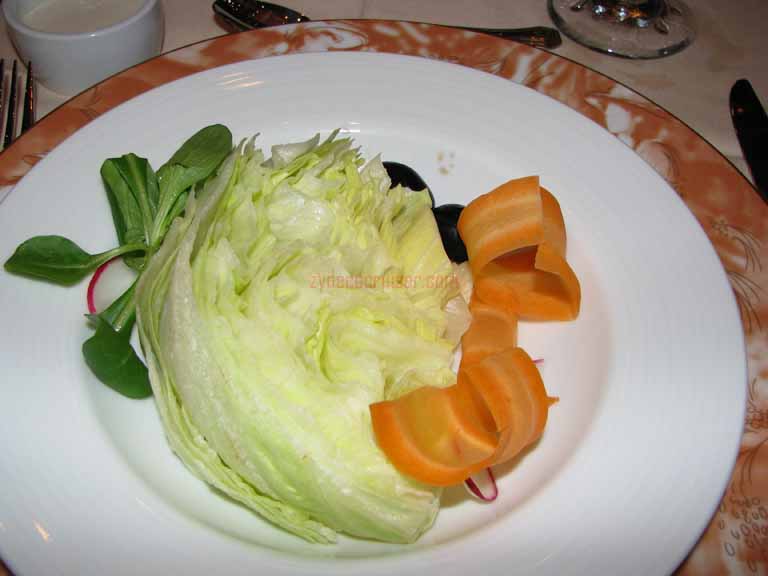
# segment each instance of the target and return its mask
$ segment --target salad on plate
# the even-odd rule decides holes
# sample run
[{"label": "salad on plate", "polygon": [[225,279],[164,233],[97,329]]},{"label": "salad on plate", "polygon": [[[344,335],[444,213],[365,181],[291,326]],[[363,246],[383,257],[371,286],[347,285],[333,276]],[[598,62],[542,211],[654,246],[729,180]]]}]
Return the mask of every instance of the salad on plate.
[{"label": "salad on plate", "polygon": [[[61,236],[39,236],[23,242],[4,264],[7,271],[69,286],[91,275],[87,298],[94,333],[82,346],[85,361],[99,380],[130,399],[153,395],[168,441],[176,454],[196,476],[278,526],[311,542],[330,543],[341,533],[388,542],[411,543],[431,527],[439,510],[442,487],[464,483],[483,500],[496,496],[491,467],[516,458],[540,439],[555,398],[548,396],[536,363],[516,341],[519,320],[571,320],[579,314],[581,286],[566,260],[566,230],[557,200],[533,177],[510,180],[461,208],[434,207],[431,192],[394,184],[379,156],[365,161],[351,139],[332,135],[273,147],[268,158],[252,138],[234,146],[228,128],[214,124],[194,134],[158,171],[134,153],[106,160],[101,170],[117,234],[117,248],[92,255]],[[130,285],[112,304],[97,310],[94,294],[108,265],[120,257],[135,273]],[[444,247],[447,212],[455,215],[452,232],[468,262],[451,262]],[[129,343],[134,324],[139,331],[141,354]]]}]

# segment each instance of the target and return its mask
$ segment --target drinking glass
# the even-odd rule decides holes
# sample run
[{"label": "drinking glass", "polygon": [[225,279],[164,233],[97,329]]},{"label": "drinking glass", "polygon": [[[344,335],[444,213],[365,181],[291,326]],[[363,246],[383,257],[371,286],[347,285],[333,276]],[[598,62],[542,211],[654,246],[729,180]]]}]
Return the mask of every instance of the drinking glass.
[{"label": "drinking glass", "polygon": [[548,0],[548,11],[554,23],[566,36],[592,49],[617,56],[636,59],[650,59],[671,55],[685,48],[694,40],[696,31],[691,10],[680,0]]}]

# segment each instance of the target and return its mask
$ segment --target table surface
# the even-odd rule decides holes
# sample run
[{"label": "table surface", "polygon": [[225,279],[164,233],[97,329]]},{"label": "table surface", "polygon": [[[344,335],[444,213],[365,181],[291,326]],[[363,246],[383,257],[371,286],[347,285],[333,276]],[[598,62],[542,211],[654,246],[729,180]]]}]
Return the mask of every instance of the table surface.
[{"label": "table surface", "polygon": [[[748,78],[763,102],[768,102],[768,69],[763,58],[768,51],[768,39],[762,26],[768,21],[768,3],[764,0],[741,0],[737,4],[713,0],[689,0],[697,20],[698,34],[695,43],[677,55],[655,60],[636,61],[612,57],[587,49],[564,37],[563,44],[555,52],[601,72],[627,85],[663,107],[688,124],[731,160],[741,171],[746,171],[741,151],[730,121],[728,99],[730,87],[739,78]],[[476,0],[471,3],[459,0],[286,0],[282,4],[302,12],[315,19],[360,18],[410,20],[452,25],[508,27],[552,25],[547,13],[545,0]],[[227,32],[214,18],[210,0],[162,0],[166,17],[166,29],[163,52],[167,52],[191,43],[221,35]],[[40,86],[38,93],[38,117],[42,117],[67,99]],[[3,22],[0,26],[0,57],[16,57]]]},{"label": "table surface", "polygon": [[[688,0],[697,18],[698,34],[695,44],[678,54],[658,60],[636,61],[616,58],[589,50],[564,37],[562,46],[554,52],[616,79],[655,102],[682,120],[712,144],[742,171],[747,171],[730,120],[728,102],[730,87],[739,78],[748,78],[763,102],[768,105],[768,68],[758,55],[768,53],[768,40],[760,28],[768,19],[768,3],[764,0],[742,0],[737,6],[713,0]],[[547,14],[545,0],[477,0],[472,3],[453,0],[325,0],[321,3],[308,0],[284,0],[283,4],[306,14],[314,19],[363,18],[419,21],[450,25],[507,27],[552,25]],[[210,0],[162,0],[166,17],[166,30],[163,52],[228,33],[213,17]],[[66,97],[38,87],[38,119],[64,102]],[[8,37],[4,22],[0,17],[0,57],[17,57]],[[714,574],[704,565],[688,565],[690,574]],[[0,576],[6,574],[0,563]]]}]

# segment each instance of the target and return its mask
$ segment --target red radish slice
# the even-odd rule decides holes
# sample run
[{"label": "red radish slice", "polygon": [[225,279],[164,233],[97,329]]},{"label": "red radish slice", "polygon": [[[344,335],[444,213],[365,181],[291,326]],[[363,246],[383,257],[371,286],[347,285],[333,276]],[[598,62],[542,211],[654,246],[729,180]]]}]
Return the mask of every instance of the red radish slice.
[{"label": "red radish slice", "polygon": [[87,306],[89,314],[97,314],[98,312],[95,305],[94,296],[96,286],[104,271],[115,259],[109,260],[98,267],[95,271],[87,287]]},{"label": "red radish slice", "polygon": [[476,473],[469,477],[465,482],[465,486],[470,493],[481,500],[488,502],[494,501],[498,495],[498,488],[493,474],[491,468],[486,469]]},{"label": "red radish slice", "polygon": [[533,359],[534,364],[540,364],[544,362],[544,360],[543,358]]},{"label": "red radish slice", "polygon": [[121,257],[117,257],[101,265],[94,273],[89,283],[87,291],[87,305],[89,314],[96,314],[101,312],[106,308],[128,288],[136,280],[136,272],[125,264]]}]

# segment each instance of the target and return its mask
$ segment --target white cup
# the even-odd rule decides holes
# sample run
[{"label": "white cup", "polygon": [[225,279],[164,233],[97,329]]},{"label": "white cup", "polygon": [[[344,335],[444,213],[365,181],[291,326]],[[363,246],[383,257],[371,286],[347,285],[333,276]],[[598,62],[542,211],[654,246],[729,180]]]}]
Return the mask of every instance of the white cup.
[{"label": "white cup", "polygon": [[3,0],[2,7],[12,41],[25,63],[31,60],[36,80],[49,89],[67,96],[74,95],[116,73],[159,54],[162,47],[164,32],[164,17],[161,0],[145,0],[136,12],[121,21],[93,31],[72,34],[41,31],[30,27],[24,23],[24,16],[36,7],[53,0]]}]

